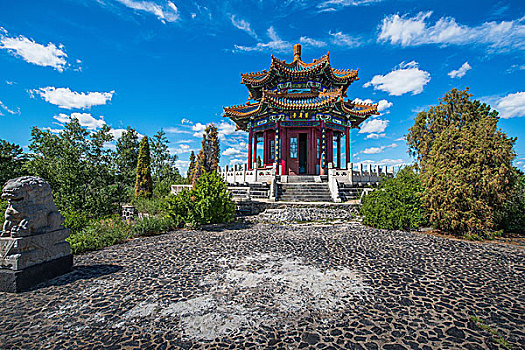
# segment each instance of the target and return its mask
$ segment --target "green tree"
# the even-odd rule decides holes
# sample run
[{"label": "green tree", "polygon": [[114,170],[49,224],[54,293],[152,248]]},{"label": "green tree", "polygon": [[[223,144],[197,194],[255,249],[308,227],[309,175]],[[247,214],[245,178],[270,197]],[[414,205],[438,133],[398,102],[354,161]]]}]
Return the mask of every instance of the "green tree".
[{"label": "green tree", "polygon": [[515,180],[515,174],[511,163],[515,155],[513,148],[515,138],[508,138],[504,132],[497,128],[498,113],[485,104],[471,98],[468,89],[461,91],[454,88],[441,99],[439,105],[419,113],[407,136],[407,142],[413,155],[417,157],[423,189],[422,200],[423,207],[427,210],[431,224],[440,229],[458,234],[475,236],[485,234],[494,228],[496,213],[500,211],[511,194]]},{"label": "green tree", "polygon": [[139,148],[139,135],[134,128],[128,127],[116,141],[116,167],[122,181],[125,186],[132,189],[135,186],[137,163]]},{"label": "green tree", "polygon": [[26,174],[25,165],[28,159],[26,154],[24,154],[22,147],[13,143],[10,143],[5,140],[0,139],[0,188],[8,180],[14,178],[25,175]]},{"label": "green tree", "polygon": [[187,172],[187,177],[186,175],[187,181],[188,183],[192,183],[193,174],[195,170],[196,161],[194,151],[191,151],[191,153],[189,159],[190,162],[189,165]]},{"label": "green tree", "polygon": [[196,164],[192,176],[191,183],[195,184],[198,179],[202,174],[214,172],[218,170],[219,159],[220,155],[220,146],[218,136],[218,131],[216,126],[212,123],[206,127],[203,136],[202,147],[197,156]]},{"label": "green tree", "polygon": [[106,124],[97,132],[91,133],[80,125],[77,119],[73,118],[66,124],[61,132],[57,134],[41,130],[35,126],[32,130],[29,148],[32,152],[27,167],[29,173],[41,177],[50,183],[57,206],[67,218],[69,213],[80,213],[93,217],[103,216],[115,211],[116,190],[112,168],[113,155],[111,150],[104,147],[105,143],[113,139],[109,128]]},{"label": "green tree", "polygon": [[422,209],[420,196],[422,191],[422,187],[418,176],[414,171],[413,167],[405,167],[398,172],[394,178],[387,178],[380,184],[378,188],[363,197],[360,213],[363,218],[363,223],[370,226],[383,229],[406,229],[404,230],[416,229],[425,223],[425,215]]},{"label": "green tree", "polygon": [[141,141],[137,165],[136,174],[135,197],[144,197],[149,198],[152,194],[151,163],[149,146],[148,137],[144,136]]},{"label": "green tree", "polygon": [[525,175],[520,169],[515,169],[518,176],[518,181],[516,182],[513,194],[505,204],[504,210],[498,217],[498,221],[499,227],[507,232],[510,232],[524,234],[525,232]]},{"label": "green tree", "polygon": [[153,191],[156,197],[162,197],[170,194],[171,184],[178,184],[184,182],[175,164],[177,157],[176,155],[171,155],[168,146],[169,142],[164,131],[161,129],[152,137],[151,144],[151,168],[153,184]]}]

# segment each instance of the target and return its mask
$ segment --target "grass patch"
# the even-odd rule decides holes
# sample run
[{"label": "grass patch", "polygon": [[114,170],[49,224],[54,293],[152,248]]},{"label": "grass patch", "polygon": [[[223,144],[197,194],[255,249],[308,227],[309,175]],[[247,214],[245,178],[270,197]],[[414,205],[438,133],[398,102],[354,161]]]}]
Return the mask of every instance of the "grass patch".
[{"label": "grass patch", "polygon": [[172,219],[164,217],[157,217],[155,216],[138,219],[135,224],[128,224],[117,215],[103,219],[90,220],[87,225],[83,229],[71,232],[71,236],[67,239],[71,245],[71,250],[73,254],[77,254],[88,251],[98,250],[106,247],[125,242],[127,240],[135,237],[159,234],[167,232],[176,227]]},{"label": "grass patch", "polygon": [[471,316],[470,319],[474,322],[477,327],[484,330],[492,335],[492,339],[495,343],[499,344],[502,348],[507,349],[513,349],[513,345],[502,336],[498,333],[498,331],[494,329],[489,325],[488,325],[480,318],[475,316]]}]

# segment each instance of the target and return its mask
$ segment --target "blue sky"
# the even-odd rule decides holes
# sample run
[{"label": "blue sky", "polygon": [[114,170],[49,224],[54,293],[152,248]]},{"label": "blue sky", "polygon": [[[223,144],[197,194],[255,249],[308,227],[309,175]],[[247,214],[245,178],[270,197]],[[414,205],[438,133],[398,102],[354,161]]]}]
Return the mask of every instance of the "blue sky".
[{"label": "blue sky", "polygon": [[354,162],[393,165],[411,162],[403,139],[417,112],[438,103],[438,98],[451,88],[469,88],[474,97],[488,103],[501,113],[500,127],[510,136],[517,137],[515,166],[525,167],[525,3],[521,1],[409,1],[339,0],[317,1],[286,0],[274,1],[217,1],[57,0],[51,1],[1,0],[0,5],[0,138],[25,146],[29,144],[31,126],[58,131],[71,116],[77,117],[86,128],[95,130],[105,123],[112,127],[116,136],[129,124],[141,134],[151,136],[162,127],[167,133],[172,151],[178,155],[180,169],[185,172],[190,151],[200,149],[201,133],[207,123],[214,122],[219,126],[222,152],[221,166],[247,160],[246,133],[236,131],[230,122],[222,117],[222,106],[244,103],[248,97],[247,90],[240,83],[240,74],[269,68],[271,54],[288,61],[293,60],[293,44],[301,42],[303,61],[309,62],[329,51],[332,67],[344,69],[359,69],[360,80],[350,85],[348,98],[380,102],[381,115],[366,122],[361,129],[352,131],[352,152]]}]

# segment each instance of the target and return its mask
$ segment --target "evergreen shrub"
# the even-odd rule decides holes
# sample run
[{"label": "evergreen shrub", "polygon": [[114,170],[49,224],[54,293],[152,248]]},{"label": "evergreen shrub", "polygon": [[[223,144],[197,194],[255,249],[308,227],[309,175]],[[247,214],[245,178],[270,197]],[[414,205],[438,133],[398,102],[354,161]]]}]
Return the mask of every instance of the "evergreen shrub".
[{"label": "evergreen shrub", "polygon": [[525,174],[517,169],[518,177],[514,189],[513,194],[506,204],[504,209],[500,214],[498,218],[500,228],[506,232],[525,234]]},{"label": "evergreen shrub", "polygon": [[235,210],[235,204],[232,199],[226,184],[216,171],[209,173],[205,173],[200,176],[194,188],[190,191],[183,191],[176,196],[167,200],[167,211],[169,216],[179,225],[187,223],[196,226],[207,224],[225,223],[229,223],[234,220]]},{"label": "evergreen shrub", "polygon": [[363,216],[363,223],[369,226],[384,229],[403,229],[405,230],[416,229],[425,223],[425,215],[422,209],[420,196],[422,189],[418,174],[415,173],[413,167],[405,167],[398,172],[394,178],[388,178],[383,181],[377,189],[363,197],[360,211],[360,215]]}]

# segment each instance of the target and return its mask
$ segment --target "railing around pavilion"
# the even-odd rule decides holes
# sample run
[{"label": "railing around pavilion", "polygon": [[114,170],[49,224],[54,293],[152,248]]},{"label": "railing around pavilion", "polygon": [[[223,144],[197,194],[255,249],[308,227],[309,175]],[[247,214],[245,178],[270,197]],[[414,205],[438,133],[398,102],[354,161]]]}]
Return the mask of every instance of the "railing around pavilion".
[{"label": "railing around pavilion", "polygon": [[333,168],[329,162],[328,171],[328,178],[336,180],[340,183],[344,183],[356,185],[378,184],[384,177],[392,177],[394,174],[394,167],[389,168],[386,166],[367,164],[357,164],[349,163],[346,169]]},{"label": "railing around pavilion", "polygon": [[[367,164],[357,164],[349,163],[347,169],[335,168],[329,163],[327,175],[329,181],[337,181],[337,183],[344,183],[354,185],[361,185],[363,186],[377,184],[385,177],[392,177],[395,169],[391,167]],[[276,164],[270,167],[258,168],[251,170],[248,169],[247,164],[238,164],[240,165],[227,166],[220,168],[219,173],[224,178],[227,183],[232,184],[259,183],[270,183],[274,181],[277,174],[277,168]]]},{"label": "railing around pavilion", "polygon": [[247,164],[228,166],[222,167],[218,170],[220,174],[228,184],[233,184],[256,183],[261,183],[265,182],[270,183],[275,179],[276,171],[276,165],[270,166],[272,167],[259,168],[251,170],[248,169]]}]

